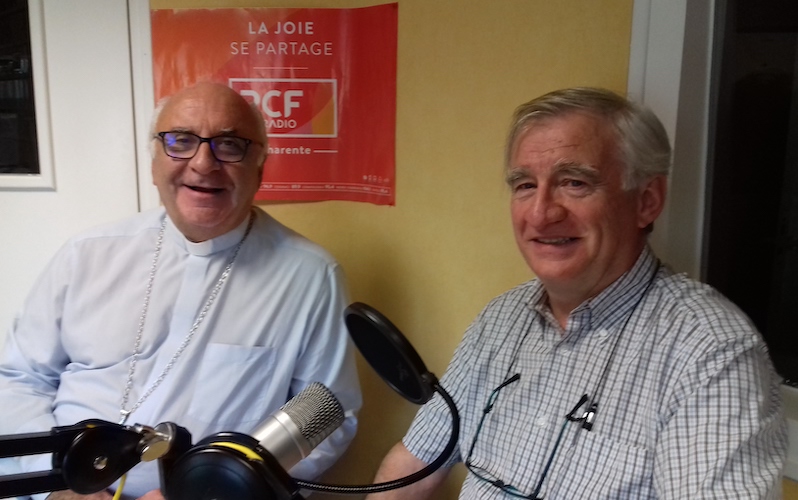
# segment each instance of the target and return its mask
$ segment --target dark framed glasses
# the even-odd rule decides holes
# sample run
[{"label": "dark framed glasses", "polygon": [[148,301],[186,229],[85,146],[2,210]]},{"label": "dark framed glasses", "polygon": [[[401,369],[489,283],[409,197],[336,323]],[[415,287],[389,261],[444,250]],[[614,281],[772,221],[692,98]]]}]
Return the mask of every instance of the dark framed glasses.
[{"label": "dark framed glasses", "polygon": [[520,380],[520,374],[515,374],[508,378],[492,391],[485,406],[476,431],[464,463],[466,467],[476,478],[497,488],[510,496],[532,500],[543,500],[538,495],[560,445],[562,438],[569,423],[582,422],[582,428],[589,430],[592,426],[592,420],[595,413],[595,402],[590,409],[579,416],[574,416],[588,400],[588,394],[583,395],[578,402],[566,416],[549,457],[532,494],[527,494],[515,487],[506,483],[487,470],[473,463],[472,455],[486,418],[493,408],[500,392],[507,386]]},{"label": "dark framed glasses", "polygon": [[207,138],[188,132],[167,131],[156,134],[163,144],[165,154],[175,159],[192,159],[198,151],[201,144],[207,142],[215,159],[224,163],[236,163],[242,161],[246,155],[247,148],[253,141],[249,139],[233,136],[223,135]]}]

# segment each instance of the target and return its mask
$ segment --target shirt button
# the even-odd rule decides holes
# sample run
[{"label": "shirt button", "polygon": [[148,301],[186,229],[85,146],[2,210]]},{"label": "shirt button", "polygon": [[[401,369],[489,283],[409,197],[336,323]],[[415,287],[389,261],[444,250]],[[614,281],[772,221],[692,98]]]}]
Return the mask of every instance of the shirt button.
[{"label": "shirt button", "polygon": [[602,339],[602,341],[607,339],[609,335],[609,331],[606,329],[603,328],[598,331],[598,336],[601,341]]},{"label": "shirt button", "polygon": [[535,422],[535,425],[542,429],[547,427],[547,419],[544,417],[538,417]]}]

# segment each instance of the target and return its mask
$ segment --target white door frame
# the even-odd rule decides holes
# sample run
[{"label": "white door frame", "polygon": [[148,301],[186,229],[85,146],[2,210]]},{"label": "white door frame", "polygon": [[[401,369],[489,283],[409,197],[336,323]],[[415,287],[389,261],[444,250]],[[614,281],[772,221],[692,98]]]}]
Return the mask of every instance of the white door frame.
[{"label": "white door frame", "polygon": [[668,202],[655,227],[650,241],[660,256],[677,271],[684,272],[697,279],[701,277],[707,143],[710,74],[714,8],[714,0],[635,0],[634,7],[628,85],[629,96],[651,108],[663,122],[673,146],[673,162],[669,184]]},{"label": "white door frame", "polygon": [[152,61],[150,10],[149,0],[128,0],[128,6],[130,29],[134,106],[135,128],[137,156],[137,168],[139,192],[139,207],[141,211],[156,207],[161,203],[157,190],[152,183],[151,164],[151,149],[150,124],[155,103],[154,96]]}]

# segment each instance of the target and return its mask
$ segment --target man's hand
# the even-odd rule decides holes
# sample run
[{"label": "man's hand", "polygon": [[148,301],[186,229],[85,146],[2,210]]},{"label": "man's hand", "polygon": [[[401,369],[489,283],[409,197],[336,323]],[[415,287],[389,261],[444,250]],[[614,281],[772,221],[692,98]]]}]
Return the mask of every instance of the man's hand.
[{"label": "man's hand", "polygon": [[45,500],[112,500],[113,496],[107,491],[102,491],[88,495],[82,495],[69,490],[63,490],[54,492],[47,496]]},{"label": "man's hand", "polygon": [[[64,490],[51,493],[45,500],[112,500],[113,495],[107,491],[103,491],[87,495],[81,495],[71,491],[72,490]],[[137,500],[165,500],[160,491],[161,490],[152,490],[141,497]]]},{"label": "man's hand", "polygon": [[137,500],[165,500],[163,496],[160,491],[161,490],[152,490],[141,497]]},{"label": "man's hand", "polygon": [[[374,482],[379,483],[389,481],[403,477],[420,470],[428,464],[413,456],[407,449],[400,440],[389,452],[384,459],[375,477]],[[441,468],[422,480],[400,489],[390,490],[386,492],[370,494],[365,500],[400,500],[410,498],[417,500],[424,500],[434,498],[435,492],[444,481],[450,472],[450,468]]]}]

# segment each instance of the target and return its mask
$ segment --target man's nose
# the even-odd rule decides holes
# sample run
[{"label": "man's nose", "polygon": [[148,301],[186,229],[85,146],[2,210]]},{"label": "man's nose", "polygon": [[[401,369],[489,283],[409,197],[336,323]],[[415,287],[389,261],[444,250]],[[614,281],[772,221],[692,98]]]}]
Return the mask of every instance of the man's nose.
[{"label": "man's nose", "polygon": [[191,168],[200,173],[207,173],[217,169],[221,168],[221,163],[215,157],[211,148],[211,144],[208,142],[200,144],[194,157],[189,160]]},{"label": "man's nose", "polygon": [[532,199],[527,211],[526,216],[529,223],[536,227],[544,227],[550,224],[562,221],[567,215],[567,211],[556,193],[543,189],[539,189]]}]

